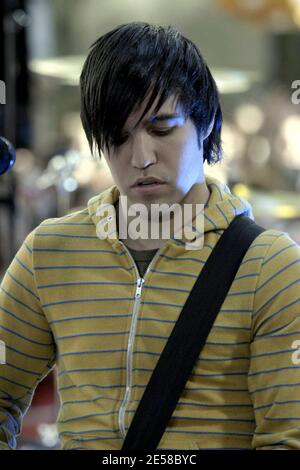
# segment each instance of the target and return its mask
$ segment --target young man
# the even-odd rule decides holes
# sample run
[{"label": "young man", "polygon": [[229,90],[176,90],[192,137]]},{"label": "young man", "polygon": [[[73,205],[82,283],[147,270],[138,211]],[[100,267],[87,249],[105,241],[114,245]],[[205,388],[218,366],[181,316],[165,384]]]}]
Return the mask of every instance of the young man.
[{"label": "young man", "polygon": [[[96,148],[106,159],[116,184],[88,202],[87,208],[58,219],[47,219],[30,233],[11,264],[2,282],[0,294],[0,337],[6,344],[6,364],[0,365],[0,436],[3,446],[15,447],[23,415],[26,411],[37,384],[56,363],[61,406],[57,423],[63,449],[121,449],[125,436],[147,384],[194,283],[220,237],[238,214],[252,215],[247,203],[232,195],[225,185],[204,176],[203,162],[213,163],[221,158],[220,141],[222,117],[216,85],[207,66],[194,44],[175,30],[142,23],[130,23],[116,28],[98,39],[89,53],[81,75],[82,121],[92,151]],[[268,229],[255,240],[245,256],[159,445],[159,449],[300,449],[300,373],[297,346],[300,335],[300,248],[284,233]],[[151,210],[154,204],[162,204],[193,208],[188,222],[196,223],[199,217],[204,219],[204,232],[199,247],[191,246],[192,236],[178,237],[176,224],[169,238],[137,238],[133,230],[123,233],[133,219],[130,209],[135,203]],[[146,211],[142,218],[142,225],[152,225],[151,211]],[[157,222],[159,230],[163,228],[164,220],[162,216]]]}]

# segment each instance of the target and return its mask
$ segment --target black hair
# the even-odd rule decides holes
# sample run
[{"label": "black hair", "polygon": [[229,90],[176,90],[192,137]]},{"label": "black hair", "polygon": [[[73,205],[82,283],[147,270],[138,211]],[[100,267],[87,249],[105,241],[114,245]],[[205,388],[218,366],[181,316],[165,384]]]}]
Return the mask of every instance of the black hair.
[{"label": "black hair", "polygon": [[221,160],[221,138],[222,114],[217,86],[205,61],[195,44],[171,26],[166,27],[140,22],[134,22],[119,26],[100,37],[94,42],[84,64],[80,78],[81,100],[81,119],[92,154],[95,144],[99,153],[110,145],[117,145],[127,118],[136,106],[140,105],[149,93],[150,97],[139,122],[140,122],[153,105],[157,97],[158,101],[154,113],[157,113],[168,97],[174,95],[182,106],[184,113],[192,119],[197,130],[199,143],[201,137],[209,128],[210,122],[215,121],[211,133],[203,142],[203,159],[211,164]]}]

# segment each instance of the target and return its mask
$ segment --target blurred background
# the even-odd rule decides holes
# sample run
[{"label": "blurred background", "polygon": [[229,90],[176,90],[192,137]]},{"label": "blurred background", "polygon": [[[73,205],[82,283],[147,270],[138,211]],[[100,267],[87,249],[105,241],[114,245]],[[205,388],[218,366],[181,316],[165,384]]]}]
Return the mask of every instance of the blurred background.
[{"label": "blurred background", "polygon": [[[0,176],[0,280],[23,240],[45,218],[58,217],[85,206],[89,198],[114,184],[104,161],[96,162],[90,154],[79,116],[80,101],[78,82],[82,65],[91,44],[100,36],[119,24],[134,21],[143,21],[174,26],[195,42],[200,49],[213,73],[220,91],[224,117],[223,139],[224,161],[211,167],[206,166],[206,172],[226,182],[236,194],[249,200],[257,221],[267,228],[276,228],[288,232],[300,244],[300,0],[172,0],[54,0],[0,0],[0,135],[9,140],[16,149],[16,162],[12,169]],[[19,449],[54,449],[59,447],[55,424],[59,401],[55,388],[55,370],[37,387],[32,404],[25,418],[19,444]]]}]

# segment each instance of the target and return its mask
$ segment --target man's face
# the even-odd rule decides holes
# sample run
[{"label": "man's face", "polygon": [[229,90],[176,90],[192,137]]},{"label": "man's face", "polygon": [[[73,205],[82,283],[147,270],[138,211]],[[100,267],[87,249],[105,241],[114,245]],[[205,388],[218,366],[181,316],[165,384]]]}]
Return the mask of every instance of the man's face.
[{"label": "man's face", "polygon": [[[203,162],[203,144],[201,139],[199,148],[196,129],[190,118],[186,119],[181,108],[171,96],[154,116],[155,103],[137,127],[135,127],[146,105],[146,100],[130,114],[123,129],[121,143],[116,147],[112,147],[105,151],[104,155],[120,194],[128,197],[128,205],[139,203],[145,204],[149,209],[151,203],[161,204],[166,202],[169,206],[175,203],[180,203],[187,194],[196,183],[202,184],[204,180]],[[137,179],[151,177],[161,180],[162,184],[143,185],[134,186]]]}]

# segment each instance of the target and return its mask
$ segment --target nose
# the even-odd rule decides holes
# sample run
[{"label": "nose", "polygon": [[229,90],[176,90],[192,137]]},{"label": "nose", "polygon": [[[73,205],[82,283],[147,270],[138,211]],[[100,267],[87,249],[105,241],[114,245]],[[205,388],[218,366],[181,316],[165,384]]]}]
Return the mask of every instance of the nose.
[{"label": "nose", "polygon": [[132,139],[132,150],[131,148],[132,154],[131,163],[133,167],[140,169],[146,168],[152,164],[156,163],[156,156],[154,147],[153,142],[150,136],[145,133],[141,132],[137,132],[135,136]]}]

